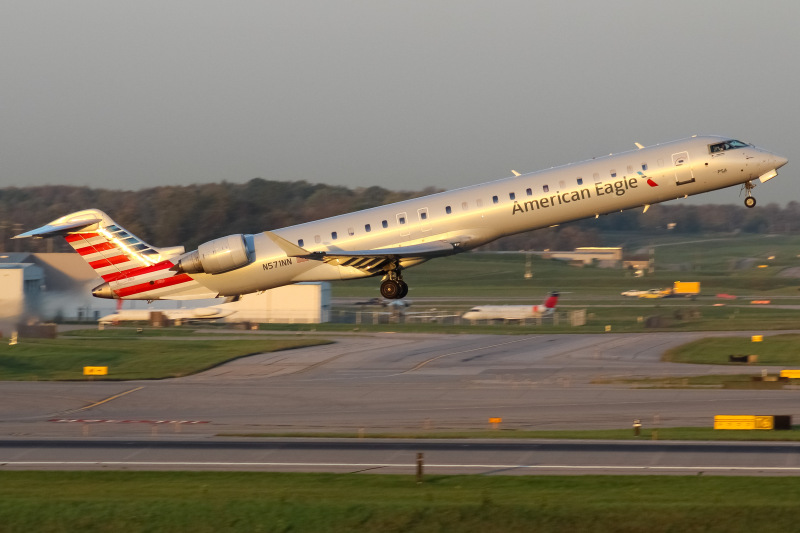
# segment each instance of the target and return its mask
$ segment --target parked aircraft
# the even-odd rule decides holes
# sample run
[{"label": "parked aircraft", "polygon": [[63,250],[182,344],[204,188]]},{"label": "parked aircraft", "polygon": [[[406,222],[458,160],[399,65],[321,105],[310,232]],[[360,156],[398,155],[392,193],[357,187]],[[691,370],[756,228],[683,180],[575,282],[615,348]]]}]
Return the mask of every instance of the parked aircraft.
[{"label": "parked aircraft", "polygon": [[474,307],[462,315],[462,318],[469,320],[522,320],[552,315],[555,311],[559,295],[559,292],[552,292],[541,305],[490,305]]},{"label": "parked aircraft", "polygon": [[409,292],[403,277],[404,270],[433,258],[456,254],[508,235],[637,207],[648,209],[651,204],[743,184],[748,208],[756,204],[751,192],[756,180],[764,182],[774,177],[788,159],[748,144],[725,137],[697,136],[686,139],[634,150],[528,174],[514,173],[512,177],[257,234],[237,234],[214,239],[185,254],[183,247],[157,248],[134,236],[100,210],[90,209],[70,214],[14,238],[63,235],[105,281],[91,292],[95,297],[145,300],[232,297],[303,281],[319,281],[381,276],[380,294],[387,299],[401,299]]},{"label": "parked aircraft", "polygon": [[180,320],[186,322],[205,320],[213,320],[223,318],[236,312],[230,309],[225,309],[221,307],[204,307],[202,308],[158,310],[118,310],[114,313],[102,317],[97,321],[101,324],[109,324],[124,321],[148,321],[152,312],[161,312],[168,320]]}]

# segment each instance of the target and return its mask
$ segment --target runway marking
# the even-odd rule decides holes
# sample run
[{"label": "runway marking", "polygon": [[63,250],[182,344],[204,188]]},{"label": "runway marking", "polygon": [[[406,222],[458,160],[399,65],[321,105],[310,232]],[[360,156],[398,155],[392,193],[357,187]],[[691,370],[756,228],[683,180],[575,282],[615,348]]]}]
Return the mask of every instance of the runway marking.
[{"label": "runway marking", "polygon": [[132,424],[136,423],[149,424],[207,424],[211,421],[183,420],[146,420],[124,419],[70,419],[58,418],[56,419],[49,419],[48,422],[59,423],[100,423],[123,424]]},{"label": "runway marking", "polygon": [[[1,467],[18,466],[102,466],[111,467],[115,466],[134,467],[141,466],[158,467],[267,467],[337,467],[358,468],[364,470],[379,468],[401,468],[416,469],[416,464],[404,463],[314,463],[292,462],[208,462],[114,461],[0,461]],[[800,466],[772,467],[722,466],[642,466],[620,465],[526,465],[492,464],[426,464],[425,469],[437,468],[488,469],[557,470],[612,470],[641,471],[683,471],[681,470],[716,472],[732,471],[767,472],[800,472]]]},{"label": "runway marking", "polygon": [[530,340],[530,336],[526,336],[522,338],[491,345],[443,354],[429,359],[418,364],[414,367],[401,373],[402,374],[413,372],[436,360],[449,356],[479,351],[506,345]]},{"label": "runway marking", "polygon": [[144,385],[136,388],[126,391],[104,399],[84,407],[76,409],[64,411],[64,413],[72,413],[85,411],[116,399],[131,393],[135,392],[144,388]]}]

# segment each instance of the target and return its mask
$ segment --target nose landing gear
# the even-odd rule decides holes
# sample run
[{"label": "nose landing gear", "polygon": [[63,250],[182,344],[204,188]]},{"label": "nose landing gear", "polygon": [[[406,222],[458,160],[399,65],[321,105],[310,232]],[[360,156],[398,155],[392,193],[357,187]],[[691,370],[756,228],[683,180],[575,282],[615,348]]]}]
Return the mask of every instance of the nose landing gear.
[{"label": "nose landing gear", "polygon": [[755,188],[755,184],[752,183],[752,181],[747,181],[743,186],[746,192],[746,196],[744,200],[745,207],[752,208],[756,205],[756,199],[752,195],[752,189]]}]

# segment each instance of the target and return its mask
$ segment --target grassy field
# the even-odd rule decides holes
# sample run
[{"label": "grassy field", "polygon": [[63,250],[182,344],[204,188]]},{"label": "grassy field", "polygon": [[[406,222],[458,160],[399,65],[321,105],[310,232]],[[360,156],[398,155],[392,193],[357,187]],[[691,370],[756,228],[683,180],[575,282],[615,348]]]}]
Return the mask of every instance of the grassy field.
[{"label": "grassy field", "polygon": [[663,355],[662,360],[668,362],[704,364],[729,364],[729,355],[746,355],[753,354],[758,355],[758,365],[800,366],[800,335],[785,334],[764,336],[762,342],[752,342],[751,337],[734,337],[701,339],[670,350]]},{"label": "grassy field", "polygon": [[156,379],[184,376],[202,371],[231,360],[253,354],[282,350],[331,342],[309,337],[300,338],[237,340],[233,339],[208,340],[166,339],[145,335],[134,336],[120,343],[117,332],[109,336],[93,338],[23,339],[16,345],[0,344],[0,380],[75,380],[88,379],[83,376],[83,366],[109,366],[108,376],[92,376],[92,379],[128,380],[133,379]]},{"label": "grassy field", "polygon": [[[619,297],[620,292],[629,289],[645,289],[670,286],[677,280],[702,282],[702,294],[711,296],[722,292],[747,297],[790,297],[800,303],[800,279],[778,275],[783,269],[800,265],[800,236],[710,235],[658,236],[646,239],[636,235],[616,234],[607,237],[607,246],[624,246],[626,253],[637,252],[646,255],[650,244],[655,245],[655,273],[643,278],[634,278],[629,271],[588,267],[572,267],[561,261],[543,259],[535,255],[531,256],[532,279],[524,279],[526,253],[471,253],[430,261],[406,271],[404,277],[411,289],[408,298],[487,298],[496,301],[531,299],[538,304],[550,290],[559,290],[568,295],[564,302],[587,303],[598,297]],[[371,278],[333,283],[333,296],[364,298],[378,296],[378,279]]]},{"label": "grassy field", "polygon": [[[561,293],[559,311],[587,309],[588,323],[582,327],[555,326],[546,320],[542,326],[510,324],[451,325],[452,319],[432,324],[417,323],[373,325],[368,316],[356,327],[365,331],[387,331],[465,333],[590,332],[604,332],[609,325],[612,332],[799,329],[800,310],[764,307],[750,302],[769,300],[774,304],[800,306],[800,279],[790,274],[788,269],[799,265],[800,237],[791,236],[715,235],[663,235],[650,238],[627,234],[605,236],[607,245],[623,245],[627,251],[647,255],[650,244],[655,247],[655,273],[638,279],[628,270],[570,266],[564,261],[542,259],[539,255],[530,255],[532,278],[524,278],[527,253],[469,253],[428,262],[405,272],[404,277],[410,287],[408,299],[412,302],[407,322],[414,320],[412,314],[459,316],[474,305],[540,303],[550,291],[557,290]],[[620,293],[626,290],[670,287],[677,280],[701,282],[701,296],[696,299],[673,298],[653,300],[621,297]],[[332,283],[334,298],[366,301],[378,295],[379,279],[372,278]],[[339,305],[334,311],[334,320],[354,322],[353,317],[359,310],[379,313],[388,310],[373,306]],[[320,329],[353,329],[356,325],[319,325]],[[738,296],[736,300],[719,299],[715,296],[722,293]],[[302,330],[309,326],[291,326]]]},{"label": "grassy field", "polygon": [[0,472],[0,532],[150,532],[154,531],[229,532],[446,532],[560,532],[569,531],[604,532],[795,532],[800,484],[796,478],[601,476],[428,476],[419,486],[411,476],[309,474],[113,472]]}]

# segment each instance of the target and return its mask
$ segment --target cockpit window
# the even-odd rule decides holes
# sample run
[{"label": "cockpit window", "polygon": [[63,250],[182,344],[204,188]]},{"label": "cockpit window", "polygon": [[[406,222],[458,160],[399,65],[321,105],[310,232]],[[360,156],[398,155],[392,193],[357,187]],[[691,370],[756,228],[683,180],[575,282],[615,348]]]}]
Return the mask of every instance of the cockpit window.
[{"label": "cockpit window", "polygon": [[729,140],[727,141],[711,145],[710,146],[710,152],[715,153],[738,148],[743,148],[748,146],[747,144],[737,140]]}]

